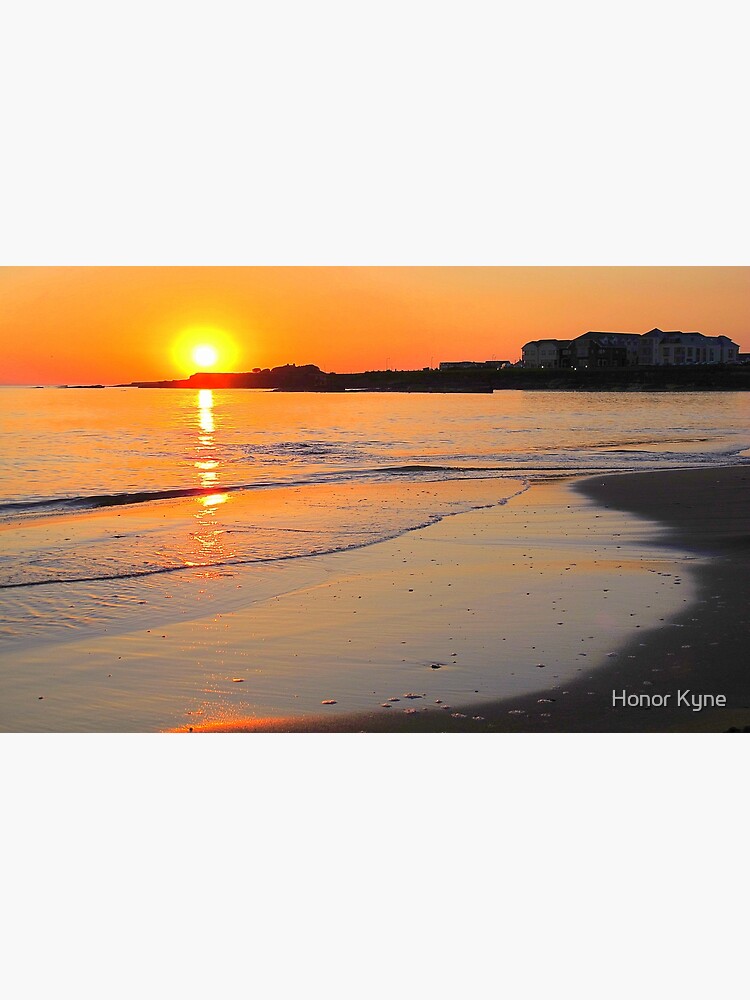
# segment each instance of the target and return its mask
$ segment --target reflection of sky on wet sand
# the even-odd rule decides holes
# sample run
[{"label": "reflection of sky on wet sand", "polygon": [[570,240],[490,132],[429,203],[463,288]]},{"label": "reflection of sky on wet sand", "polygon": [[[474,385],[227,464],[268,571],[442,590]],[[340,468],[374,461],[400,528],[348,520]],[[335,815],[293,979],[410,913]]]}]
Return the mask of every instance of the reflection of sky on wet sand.
[{"label": "reflection of sky on wet sand", "polygon": [[[596,666],[616,658],[626,642],[633,641],[691,600],[690,556],[675,549],[667,553],[655,540],[658,530],[619,511],[597,508],[561,484],[549,483],[519,495],[513,502],[467,513],[370,547],[329,555],[318,561],[290,561],[280,572],[290,571],[290,580],[275,597],[217,617],[187,622],[178,640],[192,662],[206,665],[205,679],[188,704],[182,728],[214,730],[236,725],[271,729],[273,718],[303,714],[334,719],[340,714],[361,711],[398,716],[430,708],[460,713],[456,718],[474,721],[470,707],[494,699],[558,687],[557,701],[572,682],[586,680],[595,696],[607,695],[592,674]],[[319,577],[300,587],[297,572],[320,573]],[[236,577],[249,595],[253,570]],[[552,703],[536,702],[540,716],[545,719]],[[658,682],[662,666],[655,663],[653,681]],[[676,574],[683,575],[683,587],[673,587]]]}]

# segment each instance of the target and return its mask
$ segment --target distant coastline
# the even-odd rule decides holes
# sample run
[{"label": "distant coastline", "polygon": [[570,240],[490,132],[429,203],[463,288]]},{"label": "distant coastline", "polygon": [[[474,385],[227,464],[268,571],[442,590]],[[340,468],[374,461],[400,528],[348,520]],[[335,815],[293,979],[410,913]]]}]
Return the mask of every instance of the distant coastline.
[{"label": "distant coastline", "polygon": [[[513,366],[497,369],[490,368],[394,370],[341,373],[325,372],[313,364],[299,366],[291,364],[278,367],[248,372],[198,372],[185,379],[171,379],[122,383],[112,387],[172,389],[259,389],[304,392],[341,392],[345,391],[443,393],[488,393],[505,390],[607,391],[750,391],[750,365],[660,366],[589,369],[527,369]],[[59,388],[105,388],[101,383],[89,385],[68,385]]]}]

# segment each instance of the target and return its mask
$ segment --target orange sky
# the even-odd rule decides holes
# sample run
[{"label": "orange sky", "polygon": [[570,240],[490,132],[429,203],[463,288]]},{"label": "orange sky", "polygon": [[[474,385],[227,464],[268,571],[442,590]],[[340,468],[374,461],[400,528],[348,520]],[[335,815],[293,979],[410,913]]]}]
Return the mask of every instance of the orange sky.
[{"label": "orange sky", "polygon": [[137,268],[23,267],[0,269],[0,384],[124,381],[180,377],[198,369],[187,348],[194,342],[217,342],[220,354],[215,370],[247,370],[292,362],[340,372],[389,367],[418,368],[445,360],[519,359],[524,342],[543,337],[570,338],[590,330],[644,332],[653,327],[727,335],[750,351],[750,268],[526,267],[247,267]]}]

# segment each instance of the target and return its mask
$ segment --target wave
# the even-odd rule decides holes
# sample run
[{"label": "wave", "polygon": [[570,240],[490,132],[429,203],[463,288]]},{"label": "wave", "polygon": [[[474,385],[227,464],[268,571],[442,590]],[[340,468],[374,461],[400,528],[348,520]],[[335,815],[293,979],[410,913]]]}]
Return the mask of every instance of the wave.
[{"label": "wave", "polygon": [[10,516],[15,513],[22,514],[83,511],[118,505],[131,505],[166,500],[189,498],[249,490],[278,488],[342,482],[392,476],[405,476],[419,474],[453,474],[458,478],[476,473],[507,475],[507,470],[497,466],[458,466],[421,465],[387,466],[316,473],[294,477],[225,485],[219,483],[209,487],[191,487],[128,491],[113,493],[70,496],[5,501],[0,504],[0,516]]},{"label": "wave", "polygon": [[[143,503],[158,500],[184,498],[213,494],[219,492],[216,487],[212,489],[196,487],[190,488],[126,492],[111,494],[84,495],[68,497],[12,501],[0,503],[0,515],[6,512],[40,512],[64,509],[77,510],[86,510],[109,506]],[[241,486],[222,487],[220,492],[241,489]]]},{"label": "wave", "polygon": [[[145,568],[128,565],[111,572],[102,571],[76,575],[64,575],[41,579],[35,579],[0,583],[0,591],[74,583],[89,583],[150,577],[180,572],[219,570],[242,566],[287,562],[291,560],[344,552],[366,547],[433,525],[446,518],[470,511],[505,505],[510,500],[526,491],[531,483],[522,479],[523,486],[508,495],[485,502],[466,502],[457,509],[433,511],[413,520],[406,524],[393,525],[374,532],[370,529],[364,530],[356,541],[342,542],[340,532],[328,542],[301,551],[255,556],[244,555],[197,562],[182,562],[165,565],[152,565]],[[290,529],[298,533],[307,533],[296,529]]]},{"label": "wave", "polygon": [[[394,478],[423,480],[518,478],[548,477],[550,473],[566,476],[634,471],[638,468],[703,467],[748,461],[741,448],[712,452],[649,451],[631,447],[617,447],[613,444],[600,445],[593,449],[580,448],[575,451],[510,453],[490,457],[495,464],[454,464],[415,462],[405,464],[360,467],[314,472],[286,477],[261,479],[240,483],[127,491],[108,493],[6,500],[0,503],[0,520],[90,511],[101,508],[194,498],[235,492],[358,482],[382,481]],[[487,461],[488,456],[466,456],[467,461]],[[587,461],[581,461],[582,452],[587,453]],[[618,455],[627,460],[617,464]]]}]

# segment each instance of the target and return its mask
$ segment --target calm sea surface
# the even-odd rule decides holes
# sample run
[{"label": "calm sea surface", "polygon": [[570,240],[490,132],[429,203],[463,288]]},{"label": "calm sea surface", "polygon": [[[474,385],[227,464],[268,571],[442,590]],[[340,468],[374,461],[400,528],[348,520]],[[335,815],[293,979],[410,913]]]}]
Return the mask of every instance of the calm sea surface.
[{"label": "calm sea surface", "polygon": [[[507,480],[508,497],[533,479],[570,474],[695,467],[734,463],[750,445],[750,393],[587,393],[503,391],[492,394],[297,394],[248,390],[30,389],[2,389],[0,524],[7,525],[0,560],[0,587],[63,581],[109,579],[201,566],[292,557],[352,547],[392,536],[462,508],[462,501],[430,501],[430,496],[413,488],[407,502],[388,504],[363,486],[392,483],[411,485],[470,478],[492,483],[492,498],[503,495],[501,480]],[[142,519],[137,529],[119,533],[101,518],[104,513],[114,517],[126,507]],[[211,544],[210,531],[235,528],[231,546]],[[338,487],[322,507],[316,500],[322,484]],[[284,508],[272,513],[272,492],[284,489]],[[259,523],[248,524],[248,515],[258,511]]]},{"label": "calm sea surface", "polygon": [[[283,560],[362,546],[435,521],[444,515],[503,501],[535,479],[576,474],[732,464],[750,445],[750,395],[739,393],[631,393],[499,392],[492,394],[316,394],[237,390],[41,389],[0,389],[2,403],[0,513],[0,586],[10,606],[3,627],[14,635],[64,621],[65,588],[49,585],[146,579],[159,574]],[[432,491],[429,484],[463,482],[461,489]]]},{"label": "calm sea surface", "polygon": [[727,464],[750,445],[750,397],[744,393],[598,393],[506,391],[487,394],[286,393],[248,390],[77,390],[0,388],[3,478],[0,490],[0,514],[15,515],[8,505],[56,501],[80,508],[104,503],[108,494],[129,494],[133,503],[171,495],[169,491],[207,487],[253,487],[321,481],[369,481],[397,476],[415,479],[473,476],[620,471]]}]

